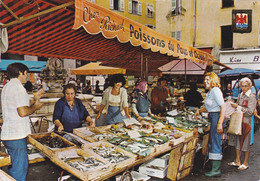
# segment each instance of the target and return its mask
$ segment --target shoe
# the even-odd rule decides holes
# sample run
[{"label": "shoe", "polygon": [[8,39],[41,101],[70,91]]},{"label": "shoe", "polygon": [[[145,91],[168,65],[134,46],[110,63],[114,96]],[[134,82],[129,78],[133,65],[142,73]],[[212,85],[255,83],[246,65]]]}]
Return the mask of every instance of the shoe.
[{"label": "shoe", "polygon": [[204,175],[208,177],[220,177],[221,175],[220,164],[221,166],[221,160],[212,160],[212,170],[208,172],[207,171]]},{"label": "shoe", "polygon": [[231,162],[227,164],[230,166],[239,167],[241,165],[237,165],[235,162]]},{"label": "shoe", "polygon": [[243,164],[239,166],[238,169],[239,170],[244,170],[248,169],[248,166],[247,166]]}]

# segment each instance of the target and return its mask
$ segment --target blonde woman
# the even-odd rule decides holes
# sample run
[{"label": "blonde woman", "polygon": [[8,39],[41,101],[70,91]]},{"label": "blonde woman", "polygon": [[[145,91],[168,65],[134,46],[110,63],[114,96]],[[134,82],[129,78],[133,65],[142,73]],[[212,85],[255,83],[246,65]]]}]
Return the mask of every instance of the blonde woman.
[{"label": "blonde woman", "polygon": [[220,82],[218,76],[213,72],[209,72],[205,74],[204,83],[204,85],[208,92],[206,96],[205,104],[201,108],[196,111],[195,115],[195,119],[203,112],[209,112],[208,116],[211,123],[210,133],[208,146],[209,152],[209,159],[212,160],[212,167],[211,171],[205,173],[205,176],[213,177],[214,176],[221,176],[221,172],[220,167],[222,158],[221,145],[221,137],[223,132],[223,128],[225,119],[225,109],[223,95],[220,89]]}]

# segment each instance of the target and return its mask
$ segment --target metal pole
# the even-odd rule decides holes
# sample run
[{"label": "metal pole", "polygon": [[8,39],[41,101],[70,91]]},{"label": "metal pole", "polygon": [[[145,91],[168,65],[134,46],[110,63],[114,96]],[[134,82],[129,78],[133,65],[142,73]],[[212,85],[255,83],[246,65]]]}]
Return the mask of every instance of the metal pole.
[{"label": "metal pole", "polygon": [[148,58],[146,56],[146,73],[145,77],[146,75],[145,80],[148,81]]},{"label": "metal pole", "polygon": [[141,79],[143,79],[143,52],[141,52]]}]

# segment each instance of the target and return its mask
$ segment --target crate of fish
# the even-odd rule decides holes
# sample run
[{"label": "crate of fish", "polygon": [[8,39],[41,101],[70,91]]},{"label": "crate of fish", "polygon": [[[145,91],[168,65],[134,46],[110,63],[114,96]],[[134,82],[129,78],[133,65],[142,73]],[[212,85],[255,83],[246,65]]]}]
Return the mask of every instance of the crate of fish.
[{"label": "crate of fish", "polygon": [[100,177],[104,174],[112,171],[113,168],[111,164],[106,160],[90,152],[87,152],[81,149],[73,148],[61,151],[55,153],[51,160],[57,165],[82,180],[92,180],[96,179]]},{"label": "crate of fish", "polygon": [[131,152],[138,155],[138,158],[146,157],[147,156],[154,152],[155,148],[151,146],[148,146],[136,140],[131,138],[128,136],[118,136],[107,140],[108,142],[121,148],[129,152]]},{"label": "crate of fish", "polygon": [[106,140],[111,138],[115,136],[114,134],[108,132],[104,132],[99,129],[95,127],[96,128],[88,128],[90,127],[86,128],[85,127],[81,128],[78,128],[73,130],[73,133],[78,136],[90,142],[95,142],[103,140]]},{"label": "crate of fish", "polygon": [[53,154],[57,151],[63,150],[72,147],[77,147],[76,145],[69,141],[65,139],[59,135],[53,132],[49,132],[51,133],[33,134],[28,136],[28,141],[38,149],[44,153],[44,154],[50,158]]},{"label": "crate of fish", "polygon": [[83,150],[87,151],[88,152],[92,152],[103,158],[108,161],[115,166],[115,169],[120,168],[122,168],[130,164],[134,163],[138,156],[130,152],[124,150],[108,142],[104,141],[100,141],[93,143],[85,144],[82,146]]}]

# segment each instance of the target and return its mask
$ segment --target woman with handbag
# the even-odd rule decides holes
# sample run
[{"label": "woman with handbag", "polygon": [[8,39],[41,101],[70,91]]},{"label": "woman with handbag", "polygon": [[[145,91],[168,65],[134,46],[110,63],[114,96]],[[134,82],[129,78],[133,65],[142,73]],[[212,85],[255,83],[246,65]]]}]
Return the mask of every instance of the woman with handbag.
[{"label": "woman with handbag", "polygon": [[221,138],[222,136],[225,117],[225,107],[223,95],[220,89],[220,82],[218,76],[213,72],[209,72],[205,74],[204,83],[204,85],[207,90],[209,90],[206,96],[205,104],[201,108],[196,111],[195,115],[195,119],[203,112],[209,112],[208,116],[211,123],[210,133],[208,146],[209,152],[209,159],[212,160],[212,167],[211,171],[205,173],[205,176],[213,177],[214,176],[221,176],[221,172],[220,167],[222,158],[221,145]]},{"label": "woman with handbag", "polygon": [[[252,85],[252,81],[248,78],[246,77],[241,79],[239,84],[242,91],[242,92],[238,97],[237,103],[231,103],[232,107],[233,107],[243,112],[242,131],[242,135],[230,135],[229,141],[229,145],[235,147],[236,151],[236,157],[234,162],[229,163],[230,166],[237,166],[239,170],[244,170],[248,168],[249,153],[249,149],[251,136],[251,118],[254,112],[256,105],[256,98],[255,96],[250,89]],[[241,151],[245,152],[245,156],[243,164],[241,165],[240,157],[241,155]]]}]

